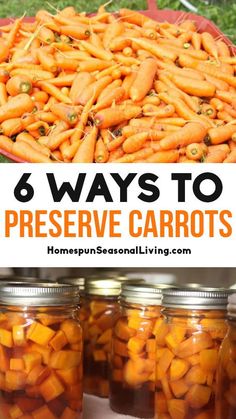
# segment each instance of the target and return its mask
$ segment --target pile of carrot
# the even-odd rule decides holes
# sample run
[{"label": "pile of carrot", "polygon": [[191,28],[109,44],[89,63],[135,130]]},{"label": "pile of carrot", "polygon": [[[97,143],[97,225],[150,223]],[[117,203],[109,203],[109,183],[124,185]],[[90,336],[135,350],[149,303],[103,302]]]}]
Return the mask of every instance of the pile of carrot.
[{"label": "pile of carrot", "polygon": [[135,11],[120,9],[118,13],[112,14],[107,11],[102,5],[94,16],[88,16],[84,13],[77,13],[73,7],[51,13],[39,9],[32,24],[20,18],[0,28],[0,148],[28,162],[52,162],[95,163],[118,162],[126,163],[139,162],[209,162],[236,162],[236,57],[230,47],[221,39],[216,39],[208,32],[199,32],[194,21],[184,20],[173,24],[166,22],[160,23]]}]

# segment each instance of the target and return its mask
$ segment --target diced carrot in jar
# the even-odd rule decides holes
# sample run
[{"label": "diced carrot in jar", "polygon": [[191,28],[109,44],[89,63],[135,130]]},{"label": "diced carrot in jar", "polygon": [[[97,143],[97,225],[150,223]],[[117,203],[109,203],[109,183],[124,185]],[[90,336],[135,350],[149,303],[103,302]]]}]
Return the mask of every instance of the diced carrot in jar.
[{"label": "diced carrot in jar", "polygon": [[13,344],[12,333],[10,331],[0,328],[0,344],[9,348],[12,348]]},{"label": "diced carrot in jar", "polygon": [[12,406],[9,411],[9,414],[12,419],[16,419],[22,417],[23,413],[22,411],[17,404],[16,404]]},{"label": "diced carrot in jar", "polygon": [[14,371],[8,370],[6,373],[5,377],[6,383],[6,389],[10,391],[19,390],[23,389],[26,383],[26,380],[27,376],[25,372],[21,371]]},{"label": "diced carrot in jar", "polygon": [[174,355],[167,347],[164,351],[157,364],[157,379],[160,380],[161,380],[170,366],[173,359],[174,357]]},{"label": "diced carrot in jar", "polygon": [[176,398],[180,398],[184,396],[189,389],[189,387],[186,383],[184,379],[178,379],[180,380],[172,381],[170,382],[170,386],[173,393]]},{"label": "diced carrot in jar", "polygon": [[188,370],[189,368],[189,363],[185,360],[176,358],[172,360],[170,367],[170,380],[173,381],[178,380],[184,376]]},{"label": "diced carrot in jar", "polygon": [[[142,368],[141,370],[140,365],[137,364],[137,362],[132,360],[128,360],[124,368],[124,378],[125,380],[130,386],[135,387],[147,381],[150,375],[150,372],[145,370],[144,363]],[[141,358],[140,361],[142,361]]]},{"label": "diced carrot in jar", "polygon": [[49,375],[50,373],[50,369],[39,364],[35,366],[34,366],[28,374],[27,379],[26,381],[27,385],[32,385],[32,386],[41,384]]},{"label": "diced carrot in jar", "polygon": [[199,384],[194,384],[189,390],[187,394],[186,395],[186,400],[192,408],[197,409],[199,409],[208,404],[209,401],[211,396],[212,390],[210,387]]},{"label": "diced carrot in jar", "polygon": [[184,400],[173,399],[168,401],[168,412],[170,413],[171,419],[185,419],[186,416],[188,411],[188,407],[186,401]]},{"label": "diced carrot in jar", "polygon": [[102,333],[101,336],[99,336],[97,340],[97,344],[101,344],[104,345],[109,342],[111,341],[112,335],[112,329],[108,329]]},{"label": "diced carrot in jar", "polygon": [[53,374],[51,374],[47,379],[43,381],[43,382],[40,386],[39,385],[41,394],[45,401],[47,402],[54,399],[64,392],[64,387],[59,379]]},{"label": "diced carrot in jar", "polygon": [[156,349],[156,340],[154,339],[148,339],[146,343],[146,351],[149,353],[155,353]]},{"label": "diced carrot in jar", "polygon": [[67,320],[65,320],[61,323],[60,328],[64,333],[67,339],[67,340],[70,344],[74,344],[81,340],[82,338],[81,333],[81,329],[79,325],[76,321],[69,319]]},{"label": "diced carrot in jar", "polygon": [[169,331],[169,327],[168,326],[164,321],[164,319],[158,319],[154,328],[153,333],[154,335],[155,333],[157,345],[164,346],[165,346],[166,342],[165,343],[165,338]]},{"label": "diced carrot in jar", "polygon": [[10,370],[20,371],[24,370],[25,367],[24,360],[20,358],[11,358],[10,361]]},{"label": "diced carrot in jar", "polygon": [[118,382],[122,382],[123,380],[123,373],[122,369],[113,369],[112,372],[112,380]]},{"label": "diced carrot in jar", "polygon": [[68,342],[67,338],[65,334],[62,330],[58,330],[60,331],[57,331],[54,337],[50,340],[49,345],[55,350],[53,351],[58,351],[62,349]]},{"label": "diced carrot in jar", "polygon": [[164,393],[167,400],[170,400],[172,397],[172,395],[168,380],[167,376],[164,376],[161,381],[162,388]]},{"label": "diced carrot in jar", "polygon": [[123,319],[119,319],[115,326],[114,331],[116,336],[122,340],[127,341],[136,334],[136,330],[129,327],[125,320]]},{"label": "diced carrot in jar", "polygon": [[108,359],[107,358],[105,351],[97,349],[98,350],[94,350],[93,355],[94,360],[97,362],[104,362]]},{"label": "diced carrot in jar", "polygon": [[195,365],[189,370],[185,377],[186,383],[190,386],[193,384],[205,384],[206,382],[207,376],[206,372],[203,371],[199,365]]},{"label": "diced carrot in jar", "polygon": [[7,354],[7,352],[5,348],[0,344],[0,371],[5,372],[10,369],[10,360]]},{"label": "diced carrot in jar", "polygon": [[61,416],[60,415],[60,419],[77,419],[78,415],[76,412],[68,407],[66,407],[63,412]]},{"label": "diced carrot in jar", "polygon": [[26,345],[25,332],[25,327],[21,325],[13,325],[12,332],[13,341],[15,346],[24,346]]},{"label": "diced carrot in jar", "polygon": [[165,396],[163,392],[159,392],[155,394],[155,404],[158,414],[158,418],[160,414],[168,412],[167,401]]},{"label": "diced carrot in jar", "polygon": [[35,366],[40,365],[42,361],[42,357],[40,353],[36,352],[30,352],[32,353],[27,353],[24,355],[23,356],[24,363],[25,365],[25,369],[27,373],[28,374]]},{"label": "diced carrot in jar", "polygon": [[52,350],[50,347],[46,347],[36,344],[32,344],[30,347],[30,351],[39,353],[42,357],[42,362],[47,365],[48,365],[50,357]]},{"label": "diced carrot in jar", "polygon": [[58,369],[62,369],[71,368],[75,367],[79,365],[81,361],[81,352],[77,351],[67,350],[63,350],[56,352],[52,353],[52,354],[49,361],[49,365],[51,368]]},{"label": "diced carrot in jar", "polygon": [[133,337],[129,339],[127,346],[129,351],[140,354],[145,346],[146,342],[146,341],[140,338],[136,337]]},{"label": "diced carrot in jar", "polygon": [[113,347],[114,353],[121,356],[122,357],[128,357],[128,352],[127,345],[123,342],[118,339],[114,339],[113,342]]},{"label": "diced carrot in jar", "polygon": [[179,347],[178,348],[177,355],[181,358],[185,358],[201,351],[202,350],[210,348],[213,346],[213,341],[211,337],[208,333],[202,332],[196,332],[189,338],[180,343]]},{"label": "diced carrot in jar", "polygon": [[43,346],[46,346],[55,334],[56,332],[50,328],[41,324],[37,322],[34,322],[30,327],[30,328],[27,333],[27,338],[36,343]]},{"label": "diced carrot in jar", "polygon": [[79,369],[78,367],[74,367],[73,368],[57,370],[56,369],[56,373],[64,384],[67,385],[75,384],[78,380],[79,382]]},{"label": "diced carrot in jar", "polygon": [[92,316],[95,317],[103,313],[107,310],[107,304],[106,302],[93,300],[93,301],[90,302],[90,308]]},{"label": "diced carrot in jar", "polygon": [[218,350],[216,349],[205,349],[200,352],[200,362],[201,368],[205,371],[215,371],[217,367],[218,357]]},{"label": "diced carrot in jar", "polygon": [[32,412],[32,415],[34,419],[56,419],[56,418],[52,412],[51,412],[47,406],[46,404],[38,409]]}]

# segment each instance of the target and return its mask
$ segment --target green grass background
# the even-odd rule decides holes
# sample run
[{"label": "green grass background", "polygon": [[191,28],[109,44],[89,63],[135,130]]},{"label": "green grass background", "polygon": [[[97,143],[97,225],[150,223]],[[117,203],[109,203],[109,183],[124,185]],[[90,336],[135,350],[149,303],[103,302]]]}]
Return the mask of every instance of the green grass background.
[{"label": "green grass background", "polygon": [[[91,1],[85,0],[50,0],[49,2],[40,0],[0,0],[0,17],[10,17],[21,16],[24,12],[28,15],[33,16],[38,9],[45,8],[52,12],[52,6],[59,9],[69,5],[74,5],[78,11],[96,11],[97,7],[107,0],[95,0]],[[236,4],[235,0],[221,1],[218,0],[218,2],[210,5],[204,3],[204,0],[189,0],[198,7],[198,13],[215,22],[216,25],[236,44]],[[112,4],[108,8],[108,10],[113,11],[123,7],[128,7],[134,9],[146,9],[146,0],[114,0]],[[168,8],[178,10],[186,10],[178,0],[159,0],[157,1],[159,9]]]}]

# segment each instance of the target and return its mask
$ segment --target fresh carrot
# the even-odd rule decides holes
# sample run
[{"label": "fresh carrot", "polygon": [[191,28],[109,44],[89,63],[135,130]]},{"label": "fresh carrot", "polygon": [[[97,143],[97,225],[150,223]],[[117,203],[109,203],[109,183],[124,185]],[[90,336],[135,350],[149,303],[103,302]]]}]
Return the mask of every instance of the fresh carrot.
[{"label": "fresh carrot", "polygon": [[69,129],[58,134],[52,133],[53,134],[49,135],[49,139],[48,144],[47,144],[50,149],[50,150],[54,150],[58,148],[64,141],[71,137],[71,136],[75,131],[75,129]]},{"label": "fresh carrot", "polygon": [[8,81],[9,77],[9,72],[7,70],[3,69],[0,68],[0,82],[2,83],[6,83]]},{"label": "fresh carrot", "polygon": [[90,32],[89,27],[84,26],[80,25],[70,25],[66,26],[61,26],[61,32],[62,34],[79,40],[83,40],[87,39],[90,35]]},{"label": "fresh carrot", "polygon": [[214,96],[215,91],[216,89],[214,85],[206,81],[200,81],[193,79],[184,77],[177,75],[172,75],[171,79],[176,85],[178,87],[183,91],[191,95],[202,97],[210,97]]},{"label": "fresh carrot", "polygon": [[149,110],[147,110],[151,108],[147,106],[149,105],[145,105],[143,108],[143,114],[147,116],[154,116],[157,118],[167,118],[171,116],[175,113],[175,108],[172,104],[168,104],[170,105],[157,107],[157,109]]},{"label": "fresh carrot", "polygon": [[79,148],[72,161],[74,163],[92,163],[94,160],[94,154],[98,132],[98,128],[95,126],[93,126],[90,133],[87,134],[83,140]]},{"label": "fresh carrot", "polygon": [[227,152],[221,149],[216,150],[209,152],[204,160],[205,163],[222,163],[227,157]]},{"label": "fresh carrot", "polygon": [[188,159],[196,160],[200,160],[205,157],[205,156],[207,153],[207,146],[203,143],[193,143],[186,146],[186,155]]},{"label": "fresh carrot", "polygon": [[154,59],[150,58],[151,59],[147,59],[141,63],[137,76],[130,88],[130,96],[133,101],[139,101],[143,99],[151,89],[153,82],[157,69],[157,65]]},{"label": "fresh carrot", "polygon": [[108,61],[113,59],[113,55],[111,52],[107,51],[104,49],[94,47],[94,46],[87,41],[80,41],[80,43],[85,49],[87,51],[93,56],[98,58],[102,60]]},{"label": "fresh carrot", "polygon": [[143,133],[138,133],[131,136],[126,139],[123,143],[123,149],[125,152],[126,153],[132,153],[137,151],[140,150],[145,143],[149,136],[148,132],[141,132]]},{"label": "fresh carrot", "polygon": [[8,96],[6,88],[6,85],[2,82],[0,82],[0,106],[4,105],[6,104],[8,100]]},{"label": "fresh carrot", "polygon": [[125,106],[121,105],[117,105],[116,107],[104,109],[96,114],[94,118],[94,123],[95,121],[96,126],[99,126],[99,128],[109,128],[109,127],[117,125],[125,121],[127,121],[138,116],[141,112],[141,108],[137,106],[133,105]]},{"label": "fresh carrot", "polygon": [[107,161],[109,157],[109,153],[107,148],[104,143],[103,139],[100,137],[97,141],[96,143],[94,156],[96,164],[97,163],[103,163],[107,162]]},{"label": "fresh carrot", "polygon": [[23,129],[22,119],[20,118],[11,118],[13,119],[8,119],[2,122],[0,128],[0,133],[8,137],[11,137],[21,132]]},{"label": "fresh carrot", "polygon": [[213,128],[209,129],[205,140],[207,145],[214,144],[220,144],[225,142],[231,138],[236,131],[236,125],[230,124],[229,124],[215,128]]},{"label": "fresh carrot", "polygon": [[194,142],[202,142],[204,139],[207,133],[207,129],[206,128],[203,124],[193,122],[187,124],[176,132],[171,134],[160,141],[161,148],[166,150],[173,149],[185,146]]},{"label": "fresh carrot", "polygon": [[231,151],[230,152],[227,156],[223,162],[226,163],[236,163],[236,149],[235,149]]},{"label": "fresh carrot", "polygon": [[109,49],[111,40],[119,36],[124,32],[125,28],[123,23],[119,21],[115,21],[114,24],[110,25],[108,25],[104,33],[102,42],[105,49]]},{"label": "fresh carrot", "polygon": [[34,107],[34,103],[28,95],[24,93],[23,93],[14,97],[4,105],[0,107],[0,122],[13,118],[21,117],[24,113],[32,111]]},{"label": "fresh carrot", "polygon": [[153,151],[151,147],[147,148],[144,148],[133,153],[127,154],[126,154],[122,157],[119,158],[115,160],[112,161],[115,163],[132,163],[136,161],[137,160],[141,160],[146,159],[153,154]]},{"label": "fresh carrot", "polygon": [[201,35],[201,39],[202,45],[205,50],[208,54],[212,56],[217,60],[218,60],[218,50],[217,45],[212,35],[208,32],[203,32]]},{"label": "fresh carrot", "polygon": [[156,152],[152,155],[146,158],[144,162],[151,163],[174,163],[178,160],[179,156],[179,152],[176,150],[169,150],[165,151],[158,151]]},{"label": "fresh carrot", "polygon": [[30,79],[26,76],[13,76],[7,81],[6,85],[6,89],[9,95],[14,96],[19,95],[17,94],[24,93],[31,94],[32,90],[32,84]]},{"label": "fresh carrot", "polygon": [[3,135],[0,135],[0,149],[1,149],[10,153],[12,153],[12,150],[14,142],[8,137]]},{"label": "fresh carrot", "polygon": [[80,99],[80,96],[83,90],[91,84],[94,80],[90,73],[86,72],[80,72],[82,73],[78,73],[74,79],[70,90],[69,96],[73,104],[78,104]]},{"label": "fresh carrot", "polygon": [[177,58],[177,54],[169,49],[167,48],[165,48],[157,44],[150,40],[140,38],[134,38],[130,39],[133,40],[137,45],[145,50],[146,50],[155,56],[159,58],[165,58],[169,59],[174,62]]},{"label": "fresh carrot", "polygon": [[92,107],[93,111],[98,111],[102,109],[106,108],[115,103],[119,103],[123,97],[125,92],[124,88],[122,87],[118,87],[114,89],[108,94],[107,94],[105,98],[97,101],[97,104]]},{"label": "fresh carrot", "polygon": [[75,125],[78,121],[79,117],[79,115],[74,106],[68,105],[66,105],[62,103],[58,103],[51,105],[50,109],[52,110],[50,111],[60,119],[65,121],[66,122],[71,126]]},{"label": "fresh carrot", "polygon": [[43,82],[38,82],[38,86],[44,91],[50,95],[54,97],[59,101],[66,104],[71,104],[71,102],[70,98],[62,93],[57,87],[50,83],[45,81],[41,81]]},{"label": "fresh carrot", "polygon": [[24,142],[25,141],[17,141],[13,144],[12,148],[12,152],[17,156],[28,162],[35,163],[50,163],[51,159],[46,156],[42,153],[38,151],[30,145],[29,144]]},{"label": "fresh carrot", "polygon": [[56,61],[53,56],[52,54],[47,53],[46,49],[40,48],[37,51],[37,57],[44,70],[54,73],[56,72],[58,68],[57,65]]},{"label": "fresh carrot", "polygon": [[94,82],[87,87],[85,87],[81,93],[80,98],[79,96],[78,102],[83,105],[85,105],[92,96],[93,98],[94,103],[102,91],[102,90],[112,82],[112,78],[110,76],[106,76]]},{"label": "fresh carrot", "polygon": [[192,46],[193,44],[194,49],[199,50],[201,49],[201,42],[202,44],[201,34],[197,33],[198,32],[193,32],[191,40]]}]

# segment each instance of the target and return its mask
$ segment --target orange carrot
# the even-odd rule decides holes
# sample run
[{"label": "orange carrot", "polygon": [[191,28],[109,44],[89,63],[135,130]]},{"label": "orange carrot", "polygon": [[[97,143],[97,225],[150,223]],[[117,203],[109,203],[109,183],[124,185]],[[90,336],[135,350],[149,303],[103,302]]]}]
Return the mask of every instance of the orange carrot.
[{"label": "orange carrot", "polygon": [[23,130],[23,126],[21,118],[11,118],[13,119],[9,119],[2,122],[0,128],[0,132],[4,135],[8,137],[11,137],[19,133]]},{"label": "orange carrot", "polygon": [[71,126],[75,125],[78,121],[79,117],[78,113],[75,108],[75,107],[61,103],[52,104],[50,108],[52,113],[56,115],[59,119],[63,120],[69,124]]},{"label": "orange carrot", "polygon": [[228,155],[223,162],[226,163],[236,163],[236,149],[235,149],[231,151]]},{"label": "orange carrot", "polygon": [[199,123],[192,122],[187,124],[176,132],[171,134],[160,141],[161,148],[167,150],[185,146],[194,142],[202,142],[207,134],[207,130],[205,126]]},{"label": "orange carrot", "polygon": [[71,87],[69,96],[73,104],[78,104],[80,99],[80,96],[83,90],[91,84],[94,80],[90,73],[84,72],[80,72],[82,73],[78,73],[74,79]]},{"label": "orange carrot", "polygon": [[52,161],[48,157],[36,150],[30,145],[26,143],[23,141],[18,141],[14,143],[13,142],[12,151],[16,156],[17,156],[28,162],[35,163],[49,163]]},{"label": "orange carrot", "polygon": [[96,126],[93,126],[90,133],[87,134],[84,138],[78,150],[73,159],[73,163],[92,163],[94,159],[94,154],[97,136],[98,134],[98,130]]},{"label": "orange carrot", "polygon": [[125,152],[126,153],[132,153],[137,151],[140,150],[145,143],[149,136],[148,132],[143,132],[131,136],[126,139],[123,144],[123,149]]},{"label": "orange carrot", "polygon": [[178,87],[183,91],[189,94],[196,96],[202,97],[214,96],[215,91],[216,89],[214,85],[206,81],[200,81],[193,79],[184,77],[177,75],[173,75],[172,74],[171,79],[176,85]]},{"label": "orange carrot", "polygon": [[80,40],[86,39],[90,36],[90,32],[89,27],[80,25],[75,25],[77,26],[71,25],[67,25],[69,26],[61,26],[61,33],[70,37]]},{"label": "orange carrot", "polygon": [[70,129],[57,134],[53,133],[50,135],[49,136],[49,140],[47,146],[51,149],[49,150],[54,150],[60,146],[62,142],[63,142],[69,138],[70,138],[73,133],[74,133],[75,129]]},{"label": "orange carrot", "polygon": [[40,47],[37,51],[37,57],[44,70],[54,73],[57,71],[57,64],[52,54],[47,53],[45,49],[41,48]]},{"label": "orange carrot", "polygon": [[155,56],[162,59],[165,58],[172,60],[170,61],[174,61],[178,58],[176,53],[171,51],[169,48],[165,48],[159,45],[154,41],[154,42],[150,40],[140,38],[132,38],[132,39],[137,45],[145,50],[146,50]]},{"label": "orange carrot", "polygon": [[[0,82],[2,83],[6,83],[8,81],[9,77],[9,72],[7,70],[3,69],[0,68]],[[1,45],[0,47],[1,49]]]},{"label": "orange carrot", "polygon": [[205,163],[222,163],[226,158],[228,153],[225,151],[221,149],[217,149],[213,151],[208,153],[208,154],[204,160]]},{"label": "orange carrot", "polygon": [[186,155],[188,159],[197,160],[201,160],[207,153],[207,146],[203,143],[193,143],[186,146]]},{"label": "orange carrot", "polygon": [[143,99],[150,90],[152,86],[153,82],[157,69],[157,65],[154,59],[150,58],[145,60],[141,63],[141,64],[135,80],[130,89],[130,96],[133,101],[138,101]]},{"label": "orange carrot", "polygon": [[7,91],[6,89],[6,85],[2,82],[0,82],[0,106],[5,105],[7,103],[8,99]]},{"label": "orange carrot", "polygon": [[[148,108],[148,104],[143,107],[143,114],[147,116],[154,116],[157,118],[166,118],[172,116],[175,112],[175,107],[171,104],[170,104],[166,106],[161,106],[155,110],[156,109],[151,110],[149,106]],[[149,111],[147,110],[150,109]]]},{"label": "orange carrot", "polygon": [[106,96],[103,100],[98,100],[96,105],[93,106],[93,111],[97,111],[106,108],[114,103],[119,103],[123,97],[125,92],[123,87],[118,87],[114,89],[108,94]]},{"label": "orange carrot", "polygon": [[151,147],[144,148],[133,153],[127,154],[126,154],[122,157],[119,158],[115,160],[112,160],[116,163],[132,163],[136,161],[137,160],[142,160],[147,158],[153,154],[153,151]]},{"label": "orange carrot", "polygon": [[206,139],[206,143],[207,145],[214,144],[220,144],[225,142],[231,138],[232,136],[236,131],[236,125],[230,124],[226,124],[228,125],[217,127],[219,128],[213,128],[209,129],[207,135]]},{"label": "orange carrot", "polygon": [[24,93],[23,93],[14,97],[8,102],[4,105],[0,107],[0,122],[7,120],[7,119],[21,117],[24,113],[32,111],[34,107],[34,103],[28,95]]},{"label": "orange carrot", "polygon": [[109,128],[109,127],[117,125],[125,121],[129,120],[138,116],[141,112],[141,108],[137,106],[133,105],[126,106],[122,105],[118,105],[112,108],[110,108],[104,109],[96,114],[94,118],[94,120],[95,124],[101,128]]},{"label": "orange carrot", "polygon": [[80,43],[85,50],[89,52],[92,56],[96,57],[102,60],[106,60],[108,61],[113,59],[113,54],[110,52],[100,48],[95,47],[90,43],[86,41],[80,41]]},{"label": "orange carrot", "polygon": [[174,163],[178,160],[179,156],[179,152],[176,150],[170,150],[166,151],[158,151],[145,159],[145,162],[150,163]]},{"label": "orange carrot", "polygon": [[10,153],[12,153],[12,148],[14,143],[10,138],[3,135],[0,135],[0,149],[4,150]]},{"label": "orange carrot", "polygon": [[94,156],[96,164],[97,163],[103,163],[107,162],[107,161],[109,157],[109,153],[107,148],[104,143],[103,139],[101,137],[97,140],[96,144]]},{"label": "orange carrot", "polygon": [[110,152],[113,151],[121,146],[125,140],[125,137],[122,135],[121,135],[114,138],[107,144],[107,148]]},{"label": "orange carrot", "polygon": [[85,105],[92,96],[95,102],[101,92],[105,87],[111,83],[112,79],[110,76],[106,76],[94,82],[87,87],[85,87],[81,93],[80,97],[78,100],[80,104]]},{"label": "orange carrot", "polygon": [[208,32],[203,32],[201,35],[202,46],[208,54],[213,56],[217,61],[218,59],[218,52],[217,45],[212,35]]},{"label": "orange carrot", "polygon": [[69,97],[65,95],[55,86],[45,81],[41,81],[43,82],[38,82],[38,86],[44,91],[50,95],[51,95],[57,99],[59,101],[66,104],[71,104],[71,101]]},{"label": "orange carrot", "polygon": [[26,76],[13,76],[7,81],[6,85],[6,89],[9,95],[14,96],[19,95],[17,94],[24,93],[31,94],[32,90],[32,84],[30,79]]}]

